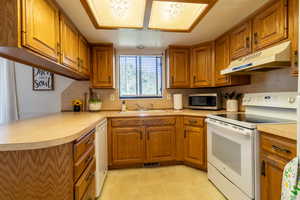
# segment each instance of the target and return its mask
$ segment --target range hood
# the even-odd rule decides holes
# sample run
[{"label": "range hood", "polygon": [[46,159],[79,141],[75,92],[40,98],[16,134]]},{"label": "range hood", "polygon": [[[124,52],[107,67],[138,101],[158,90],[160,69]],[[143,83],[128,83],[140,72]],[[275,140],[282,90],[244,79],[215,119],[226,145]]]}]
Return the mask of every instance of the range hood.
[{"label": "range hood", "polygon": [[290,66],[290,51],[291,53],[290,41],[288,41],[269,48],[249,55],[236,60],[232,61],[227,69],[222,70],[221,73],[222,75],[233,74],[231,75],[238,74],[250,74],[254,72],[263,71],[267,71],[278,68],[282,68],[288,66]]}]

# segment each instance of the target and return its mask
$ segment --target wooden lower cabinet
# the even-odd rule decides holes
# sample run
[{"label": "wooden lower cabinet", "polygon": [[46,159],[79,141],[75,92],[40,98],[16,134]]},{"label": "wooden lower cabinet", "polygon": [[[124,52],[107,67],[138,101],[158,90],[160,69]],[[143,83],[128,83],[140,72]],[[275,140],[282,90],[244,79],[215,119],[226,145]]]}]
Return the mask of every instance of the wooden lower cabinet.
[{"label": "wooden lower cabinet", "polygon": [[282,178],[284,167],[288,162],[288,161],[281,159],[271,155],[265,155],[263,154],[261,158],[262,171],[261,178],[261,189],[262,187],[261,194],[261,199],[264,200],[280,200],[281,198],[281,188]]},{"label": "wooden lower cabinet", "polygon": [[109,134],[108,138],[109,154],[109,168],[120,168],[134,166],[140,166],[147,163],[162,163],[160,164],[184,163],[190,166],[201,169],[206,170],[207,166],[206,161],[206,135],[204,119],[200,117],[164,116],[164,117],[116,118],[109,119]]},{"label": "wooden lower cabinet", "polygon": [[193,127],[185,127],[184,140],[184,161],[194,165],[199,168],[205,168],[206,165],[205,160],[205,148],[204,143],[205,141],[204,132],[203,128]]},{"label": "wooden lower cabinet", "polygon": [[150,163],[174,161],[176,160],[176,117],[169,117],[129,118],[114,118],[109,120],[109,137],[108,137],[110,164],[112,168],[116,167],[117,168],[134,165],[140,165],[146,163]]},{"label": "wooden lower cabinet", "polygon": [[[0,199],[3,200],[95,200],[95,177],[94,179],[96,165],[93,148],[94,148],[94,131],[91,131],[83,137],[73,142],[52,147],[40,149],[9,151],[4,151],[0,152]],[[92,140],[85,140],[88,138],[92,138]],[[83,164],[76,165],[81,162]],[[77,153],[82,152],[81,155]]]},{"label": "wooden lower cabinet", "polygon": [[175,142],[175,127],[169,126],[165,126],[167,127],[152,127],[146,128],[146,132],[147,138],[146,142],[147,150],[147,162],[155,162],[168,161],[175,160],[175,153],[176,149]]},{"label": "wooden lower cabinet", "polygon": [[261,170],[261,200],[281,200],[281,189],[282,177],[285,165],[292,159],[296,156],[296,141],[291,140],[284,138],[279,137],[266,133],[261,133],[260,136],[261,146],[260,150]]},{"label": "wooden lower cabinet", "polygon": [[144,162],[145,154],[145,145],[144,132],[142,128],[138,127],[128,127],[124,128],[113,128],[111,133],[112,135],[112,161],[114,165],[122,165],[142,163]]}]

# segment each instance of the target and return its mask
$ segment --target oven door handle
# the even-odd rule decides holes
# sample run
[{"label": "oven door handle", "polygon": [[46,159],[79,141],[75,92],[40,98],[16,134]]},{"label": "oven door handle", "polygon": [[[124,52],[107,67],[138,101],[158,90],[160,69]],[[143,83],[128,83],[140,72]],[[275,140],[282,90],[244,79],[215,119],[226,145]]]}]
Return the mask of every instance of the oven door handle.
[{"label": "oven door handle", "polygon": [[246,136],[251,136],[253,135],[253,131],[251,130],[240,127],[235,126],[227,123],[211,119],[207,118],[209,119],[204,120],[208,123],[216,126],[221,127],[225,129],[231,130],[238,133],[239,134]]}]

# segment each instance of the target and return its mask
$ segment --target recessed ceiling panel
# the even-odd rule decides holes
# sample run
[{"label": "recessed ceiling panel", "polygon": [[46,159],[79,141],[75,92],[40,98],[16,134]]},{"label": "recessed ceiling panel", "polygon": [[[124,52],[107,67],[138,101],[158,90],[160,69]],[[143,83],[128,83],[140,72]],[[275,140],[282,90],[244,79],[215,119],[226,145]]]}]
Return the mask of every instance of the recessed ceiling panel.
[{"label": "recessed ceiling panel", "polygon": [[146,0],[81,0],[90,17],[91,17],[94,24],[96,24],[97,28],[143,28],[145,8],[146,6]]},{"label": "recessed ceiling panel", "polygon": [[189,31],[192,27],[198,20],[201,15],[208,8],[208,4],[194,3],[188,3],[169,1],[156,1],[154,0],[152,6],[150,19],[149,24],[149,29],[156,29],[170,31]]}]

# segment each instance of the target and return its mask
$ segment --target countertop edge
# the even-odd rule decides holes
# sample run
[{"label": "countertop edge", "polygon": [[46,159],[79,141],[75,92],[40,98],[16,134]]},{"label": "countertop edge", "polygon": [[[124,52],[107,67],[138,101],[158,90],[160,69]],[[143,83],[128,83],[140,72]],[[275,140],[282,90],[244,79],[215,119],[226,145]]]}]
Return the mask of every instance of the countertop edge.
[{"label": "countertop edge", "polygon": [[92,123],[87,127],[78,132],[68,136],[60,138],[50,140],[46,141],[27,143],[1,144],[0,142],[0,152],[7,151],[23,151],[29,150],[42,149],[49,148],[65,144],[73,142],[78,139],[85,134],[86,134],[93,129],[100,123],[106,119],[108,117],[100,117],[97,121]]}]

